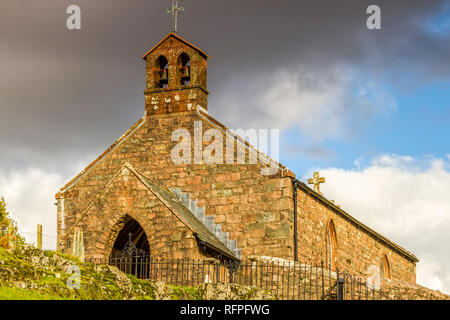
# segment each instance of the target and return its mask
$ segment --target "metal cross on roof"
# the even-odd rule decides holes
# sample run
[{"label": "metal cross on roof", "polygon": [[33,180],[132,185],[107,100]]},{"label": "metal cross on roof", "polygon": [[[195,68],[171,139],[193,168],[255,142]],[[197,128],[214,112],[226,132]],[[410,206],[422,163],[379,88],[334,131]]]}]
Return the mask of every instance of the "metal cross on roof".
[{"label": "metal cross on roof", "polygon": [[[178,18],[179,12],[183,12],[184,10],[184,6],[179,7],[178,4],[178,0],[172,0],[172,4],[171,8],[168,9],[167,12],[168,13],[172,15],[172,32],[177,33],[178,23]],[[182,1],[184,0],[179,0]]]},{"label": "metal cross on roof", "polygon": [[313,184],[314,186],[314,190],[320,194],[322,194],[320,191],[320,185],[321,183],[325,183],[325,179],[324,177],[320,177],[319,172],[314,172],[313,178],[309,178],[308,180],[308,184]]}]

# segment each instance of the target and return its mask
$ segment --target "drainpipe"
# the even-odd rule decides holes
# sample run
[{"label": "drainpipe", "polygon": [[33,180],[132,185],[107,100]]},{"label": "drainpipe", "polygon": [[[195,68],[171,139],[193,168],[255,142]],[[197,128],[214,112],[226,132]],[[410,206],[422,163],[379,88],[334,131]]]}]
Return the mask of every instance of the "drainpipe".
[{"label": "drainpipe", "polygon": [[294,261],[298,261],[298,226],[297,199],[297,180],[294,178],[292,178],[293,192],[294,212]]}]

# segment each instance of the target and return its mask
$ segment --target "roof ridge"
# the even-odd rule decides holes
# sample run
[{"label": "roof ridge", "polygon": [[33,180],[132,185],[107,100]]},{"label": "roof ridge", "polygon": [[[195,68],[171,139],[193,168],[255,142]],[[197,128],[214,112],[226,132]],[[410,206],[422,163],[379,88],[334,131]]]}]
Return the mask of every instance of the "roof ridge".
[{"label": "roof ridge", "polygon": [[143,59],[145,60],[147,56],[157,48],[166,40],[170,37],[172,36],[189,46],[197,50],[198,51],[208,59],[210,59],[210,56],[203,50],[197,46],[186,40],[177,34],[173,32],[171,32],[168,34],[154,46],[143,55],[142,58]]},{"label": "roof ridge", "polygon": [[[261,165],[268,165],[272,168],[274,168],[278,171],[282,172],[282,176],[286,172],[291,172],[291,174],[295,176],[288,168],[279,161],[273,158],[265,152],[260,150],[249,142],[237,134],[232,130],[210,115],[208,113],[205,109],[198,105],[195,109],[196,114],[202,119],[207,121],[224,132],[223,134],[226,138],[228,132],[233,135],[234,138],[245,146],[249,152],[255,152],[257,155]],[[261,159],[260,155],[261,156],[266,159]],[[267,175],[273,175],[272,173]],[[264,169],[269,169],[268,167]]]}]

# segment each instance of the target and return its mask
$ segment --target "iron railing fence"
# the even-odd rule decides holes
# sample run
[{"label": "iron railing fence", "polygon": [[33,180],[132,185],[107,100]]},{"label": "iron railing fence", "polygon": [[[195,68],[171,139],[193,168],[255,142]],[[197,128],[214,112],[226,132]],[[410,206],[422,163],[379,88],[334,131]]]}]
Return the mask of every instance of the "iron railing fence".
[{"label": "iron railing fence", "polygon": [[220,262],[216,260],[172,259],[160,259],[147,256],[135,256],[131,257],[114,257],[107,259],[90,259],[86,261],[95,264],[107,264],[115,266],[122,271],[141,279],[159,281],[178,286],[194,286],[205,283],[230,283],[249,286],[274,293],[277,299],[292,300],[390,300],[381,288],[377,289],[373,288],[364,279],[345,272],[334,271],[322,264],[306,264],[298,262],[265,262],[257,261]]}]

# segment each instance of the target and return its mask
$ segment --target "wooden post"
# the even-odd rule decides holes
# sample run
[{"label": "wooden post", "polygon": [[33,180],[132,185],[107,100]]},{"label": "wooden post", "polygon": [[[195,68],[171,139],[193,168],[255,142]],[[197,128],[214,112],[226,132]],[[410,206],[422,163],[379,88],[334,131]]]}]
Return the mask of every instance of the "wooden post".
[{"label": "wooden post", "polygon": [[37,248],[42,250],[42,226],[43,225],[39,224],[37,226]]}]

